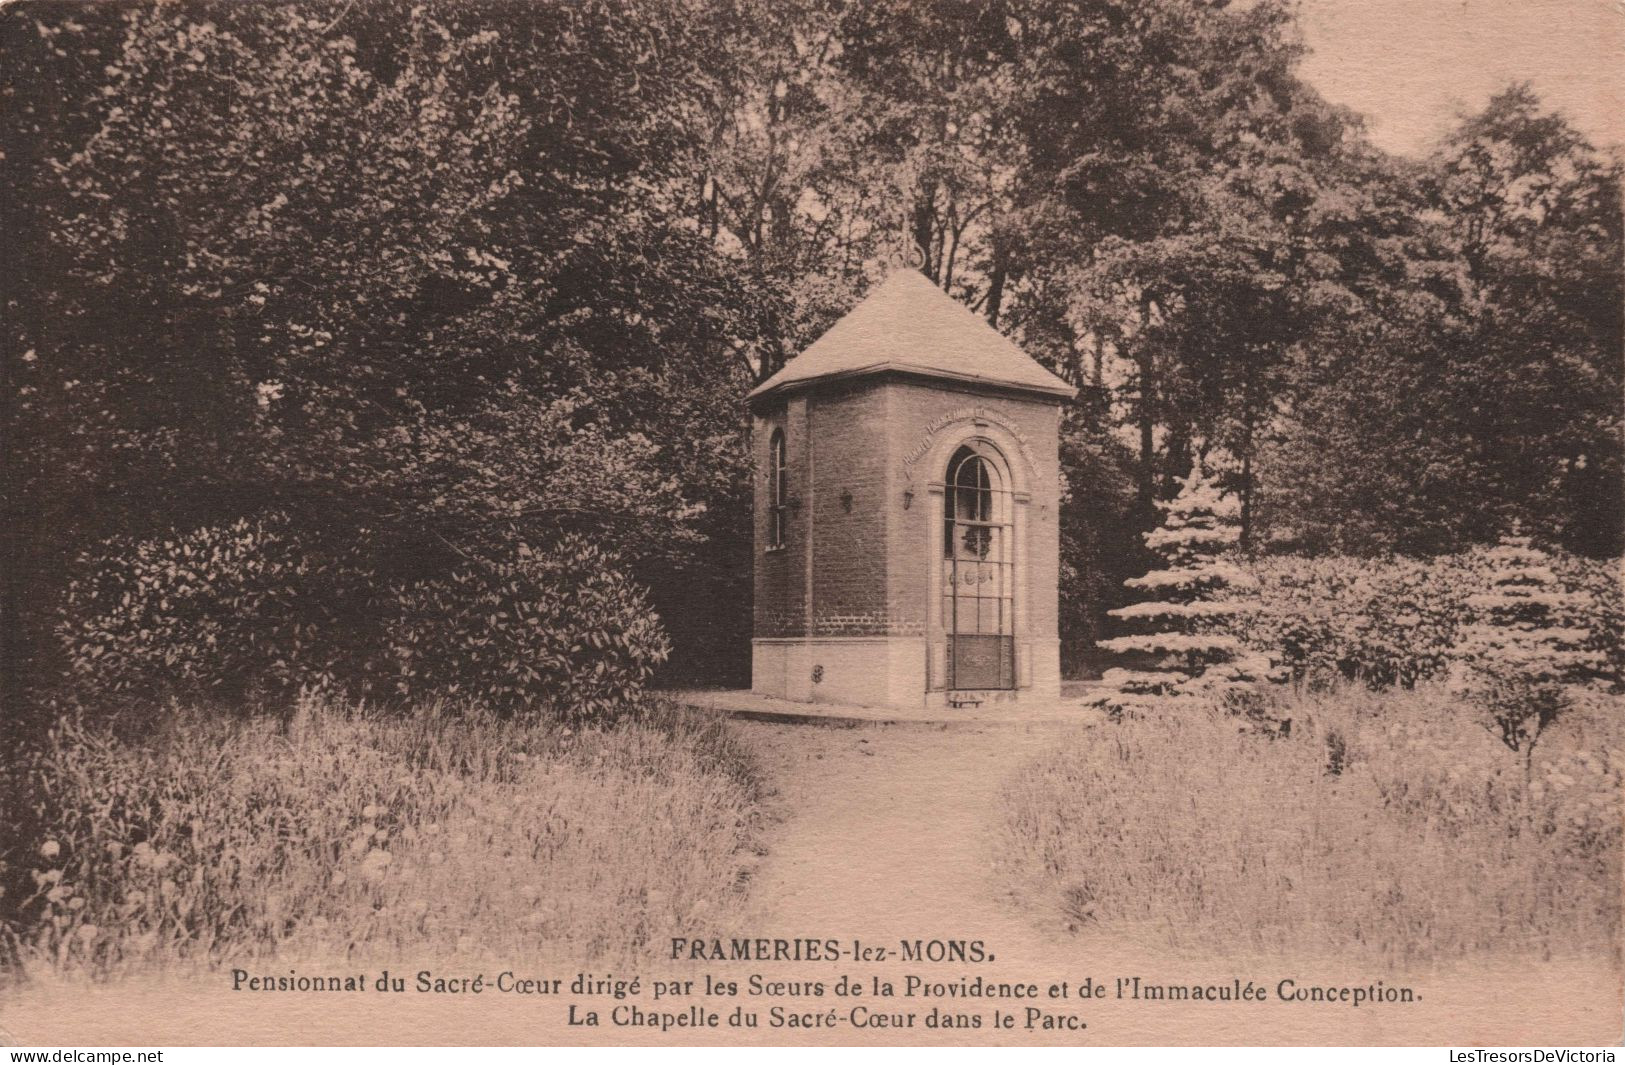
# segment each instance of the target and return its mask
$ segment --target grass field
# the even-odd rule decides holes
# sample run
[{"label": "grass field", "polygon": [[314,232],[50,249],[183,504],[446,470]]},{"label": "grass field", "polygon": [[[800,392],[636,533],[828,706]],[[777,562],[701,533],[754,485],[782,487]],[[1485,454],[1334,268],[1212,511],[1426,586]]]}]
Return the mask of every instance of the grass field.
[{"label": "grass field", "polygon": [[61,721],[46,744],[9,764],[3,821],[19,844],[5,857],[10,958],[23,971],[99,976],[260,959],[346,961],[509,957],[610,962],[636,952],[651,936],[707,931],[728,925],[741,898],[742,870],[751,863],[757,784],[749,761],[716,722],[701,723],[670,707],[655,707],[640,720],[576,731],[431,705],[401,716],[307,700],[285,721],[173,711],[132,740],[115,729]]},{"label": "grass field", "polygon": [[1280,710],[1294,721],[1289,737],[1272,739],[1241,728],[1235,718],[1176,709],[1102,726],[1074,748],[1052,752],[1015,775],[1006,789],[1002,864],[1014,871],[1023,900],[1075,932],[1119,935],[1189,953],[1332,955],[1391,962],[1429,962],[1478,956],[1592,956],[1618,950],[1621,864],[1622,708],[1619,699],[1590,695],[1585,709],[1538,747],[1529,778],[1521,761],[1439,692],[1342,691],[1288,696]]}]

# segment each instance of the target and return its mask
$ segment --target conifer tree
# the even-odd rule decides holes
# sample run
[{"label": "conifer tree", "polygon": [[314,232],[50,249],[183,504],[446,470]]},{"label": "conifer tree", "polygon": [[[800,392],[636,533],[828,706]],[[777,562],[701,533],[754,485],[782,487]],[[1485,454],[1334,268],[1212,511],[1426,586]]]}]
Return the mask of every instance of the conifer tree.
[{"label": "conifer tree", "polygon": [[1488,716],[1486,723],[1512,751],[1523,753],[1527,762],[1539,737],[1567,706],[1567,686],[1601,664],[1600,655],[1585,646],[1590,633],[1569,620],[1577,615],[1576,596],[1564,591],[1550,564],[1550,557],[1516,529],[1486,555],[1490,568],[1488,589],[1467,599],[1473,622],[1464,627],[1451,683],[1455,692]]},{"label": "conifer tree", "polygon": [[1209,480],[1197,462],[1174,500],[1156,503],[1165,515],[1163,524],[1145,535],[1146,546],[1163,558],[1166,567],[1126,581],[1125,586],[1145,592],[1146,600],[1109,612],[1143,631],[1100,642],[1102,648],[1117,653],[1138,653],[1156,656],[1152,669],[1109,669],[1102,679],[1114,691],[1100,702],[1113,710],[1148,706],[1158,697],[1199,697],[1220,705],[1234,705],[1273,674],[1268,658],[1249,650],[1227,630],[1230,619],[1252,608],[1245,593],[1257,584],[1251,576],[1221,555],[1239,539],[1238,502]]}]

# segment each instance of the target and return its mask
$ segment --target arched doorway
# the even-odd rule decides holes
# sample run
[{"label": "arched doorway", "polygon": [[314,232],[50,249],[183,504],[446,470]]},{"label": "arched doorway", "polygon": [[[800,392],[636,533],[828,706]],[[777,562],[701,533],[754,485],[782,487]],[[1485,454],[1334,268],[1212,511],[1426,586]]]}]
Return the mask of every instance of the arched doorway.
[{"label": "arched doorway", "polygon": [[960,446],[950,458],[944,477],[942,615],[946,637],[946,687],[951,690],[1011,689],[1016,686],[1014,611],[1016,580],[1011,528],[1012,494],[1003,457],[986,441],[975,440]]}]

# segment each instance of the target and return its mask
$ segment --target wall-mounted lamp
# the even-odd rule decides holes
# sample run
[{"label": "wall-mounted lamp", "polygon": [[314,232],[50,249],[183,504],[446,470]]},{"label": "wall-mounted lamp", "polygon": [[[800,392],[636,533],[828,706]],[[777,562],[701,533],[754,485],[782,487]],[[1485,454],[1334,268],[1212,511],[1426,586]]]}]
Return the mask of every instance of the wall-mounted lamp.
[{"label": "wall-mounted lamp", "polygon": [[905,510],[910,509],[914,498],[914,493],[912,489],[905,489],[903,493],[903,505]]},{"label": "wall-mounted lamp", "polygon": [[851,513],[853,502],[854,497],[849,489],[845,489],[840,497],[842,506],[846,512]]}]

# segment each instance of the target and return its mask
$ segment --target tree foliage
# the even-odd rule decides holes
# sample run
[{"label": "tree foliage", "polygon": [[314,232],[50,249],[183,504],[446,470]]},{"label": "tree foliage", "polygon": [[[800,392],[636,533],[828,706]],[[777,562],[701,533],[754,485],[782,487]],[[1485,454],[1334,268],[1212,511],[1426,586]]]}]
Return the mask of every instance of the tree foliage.
[{"label": "tree foliage", "polygon": [[365,544],[380,581],[436,581],[509,563],[512,546],[583,536],[621,560],[660,614],[683,612],[670,669],[742,663],[750,555],[743,395],[851,306],[903,245],[941,285],[1081,389],[1066,421],[1065,610],[1074,645],[1108,629],[1123,579],[1144,566],[1136,539],[1200,458],[1235,495],[1246,548],[1435,553],[1493,541],[1516,520],[1545,524],[1561,547],[1598,557],[1621,549],[1621,166],[1517,85],[1463,119],[1426,160],[1392,159],[1364,139],[1359,118],[1322,100],[1295,72],[1303,51],[1288,3],[1191,0],[787,0],[656,0],[529,4],[498,0],[90,5],[44,0],[5,11],[3,218],[17,265],[4,274],[5,618],[6,676],[49,672],[53,610],[85,559],[125,544],[285,517],[306,544]]}]

